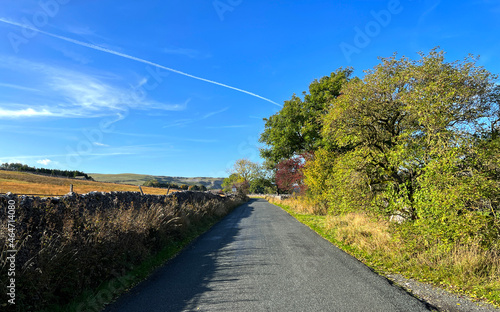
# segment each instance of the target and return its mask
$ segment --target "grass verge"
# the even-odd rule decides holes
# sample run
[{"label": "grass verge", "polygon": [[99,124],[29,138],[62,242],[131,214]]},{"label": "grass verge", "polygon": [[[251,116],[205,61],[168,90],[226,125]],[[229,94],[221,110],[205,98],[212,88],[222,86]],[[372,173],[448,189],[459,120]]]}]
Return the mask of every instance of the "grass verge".
[{"label": "grass verge", "polygon": [[405,277],[432,284],[459,294],[465,294],[474,299],[485,301],[500,308],[500,258],[497,252],[483,249],[476,245],[456,245],[448,250],[443,250],[439,245],[414,247],[415,238],[412,243],[398,229],[399,225],[364,213],[351,213],[337,216],[313,214],[314,209],[308,206],[307,202],[297,199],[278,200],[274,198],[266,198],[272,203],[282,208],[299,221],[308,226],[329,241],[370,267],[381,275],[394,274],[400,274]]}]

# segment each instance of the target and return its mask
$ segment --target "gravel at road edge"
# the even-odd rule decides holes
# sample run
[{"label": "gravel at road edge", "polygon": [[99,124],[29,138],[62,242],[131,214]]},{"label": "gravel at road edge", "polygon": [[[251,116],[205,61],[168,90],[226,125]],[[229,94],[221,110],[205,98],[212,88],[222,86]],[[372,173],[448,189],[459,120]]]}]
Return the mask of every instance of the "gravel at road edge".
[{"label": "gravel at road edge", "polygon": [[440,311],[455,312],[500,312],[500,308],[497,308],[487,303],[474,301],[472,298],[451,293],[447,291],[432,285],[405,278],[403,276],[396,274],[388,274],[386,277],[418,298],[419,298],[440,309]]}]

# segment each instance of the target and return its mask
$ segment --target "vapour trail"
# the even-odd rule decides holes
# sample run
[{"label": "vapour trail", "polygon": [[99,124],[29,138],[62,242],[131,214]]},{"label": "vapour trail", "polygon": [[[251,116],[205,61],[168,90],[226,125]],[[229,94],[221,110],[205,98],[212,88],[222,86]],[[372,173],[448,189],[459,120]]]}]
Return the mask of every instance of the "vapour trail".
[{"label": "vapour trail", "polygon": [[14,22],[4,19],[0,17],[0,22],[27,29],[33,31],[55,38],[88,48],[111,54],[132,60],[146,64],[169,71],[198,80],[213,84],[247,94],[269,102],[280,107],[283,107],[281,105],[271,100],[254,93],[211,80],[196,76],[177,70],[146,60],[133,56],[105,48],[92,44],[80,41],[70,38],[58,35],[51,33],[26,25]]}]

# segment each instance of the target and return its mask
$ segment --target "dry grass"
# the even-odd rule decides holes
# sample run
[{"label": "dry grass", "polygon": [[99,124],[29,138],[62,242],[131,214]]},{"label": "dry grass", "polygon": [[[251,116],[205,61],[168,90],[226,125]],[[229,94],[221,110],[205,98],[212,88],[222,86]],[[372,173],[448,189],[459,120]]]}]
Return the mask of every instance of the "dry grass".
[{"label": "dry grass", "polygon": [[371,254],[375,252],[390,252],[397,247],[389,232],[389,225],[387,221],[377,220],[361,213],[352,213],[342,216],[328,216],[326,224],[327,230],[332,231],[335,239],[346,244],[355,246],[368,253]]},{"label": "dry grass", "polygon": [[[73,184],[75,192],[82,194],[94,191],[104,192],[119,191],[126,191],[139,192],[138,186],[110,183],[106,183],[89,181],[73,179],[59,178],[20,172],[8,171],[0,170],[0,193],[5,193],[9,192],[20,195],[27,194],[35,194],[39,196],[60,196],[68,193],[70,188],[70,184]],[[143,193],[154,195],[165,195],[167,191],[166,189],[147,187],[142,187]],[[170,189],[170,192],[178,191]]]},{"label": "dry grass", "polygon": [[391,223],[386,220],[360,212],[334,216],[329,214],[324,222],[317,221],[323,217],[310,213],[321,209],[305,206],[311,202],[301,199],[289,199],[281,200],[267,197],[272,203],[285,205],[297,214],[298,219],[313,228],[320,234],[378,271],[388,273],[398,273],[410,278],[428,282],[461,293],[466,293],[474,297],[480,298],[496,305],[500,305],[500,252],[496,250],[486,250],[476,243],[464,245],[456,243],[452,248],[438,244],[424,244],[423,239],[419,237],[411,237],[400,230],[402,225]]},{"label": "dry grass", "polygon": [[297,213],[303,214],[320,215],[326,215],[327,211],[326,206],[321,205],[306,197],[292,197],[286,198],[281,200],[274,196],[264,196],[265,199],[272,203],[278,203],[286,205],[290,207]]},{"label": "dry grass", "polygon": [[[207,199],[212,198],[207,195],[205,200],[188,199],[179,204],[175,197],[167,198],[160,204],[149,205],[147,199],[143,202],[135,202],[126,200],[119,202],[113,207],[105,209],[79,209],[77,200],[56,201],[35,199],[30,205],[28,201],[16,208],[16,236],[19,240],[16,257],[16,280],[17,292],[16,311],[35,311],[53,304],[65,304],[87,289],[94,289],[120,272],[125,272],[149,259],[168,246],[173,246],[206,225],[211,224],[243,202],[243,198],[231,197]],[[6,258],[7,224],[6,217],[7,197],[0,197],[0,284],[6,285],[7,273]],[[1,302],[6,302],[7,298],[5,292],[0,297]],[[9,197],[19,204],[19,198]]]}]

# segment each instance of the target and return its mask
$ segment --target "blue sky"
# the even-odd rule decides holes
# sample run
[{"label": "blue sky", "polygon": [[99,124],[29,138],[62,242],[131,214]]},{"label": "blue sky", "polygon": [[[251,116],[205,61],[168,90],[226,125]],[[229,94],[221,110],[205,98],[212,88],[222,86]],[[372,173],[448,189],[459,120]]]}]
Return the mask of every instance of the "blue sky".
[{"label": "blue sky", "polygon": [[479,64],[495,74],[500,74],[500,0],[454,1],[425,0],[355,1],[338,0],[322,1],[202,0],[162,1],[2,0],[0,15],[0,162],[22,162],[33,166],[103,173],[136,173],[177,176],[225,176],[234,161],[244,157],[260,162],[258,137],[264,128],[263,118],[278,112],[284,101],[305,90],[313,80],[329,74],[340,67],[353,66],[357,76],[376,65],[378,56],[390,56],[394,52],[414,58],[418,58],[417,53],[440,45],[451,62],[471,54],[482,55]]}]

